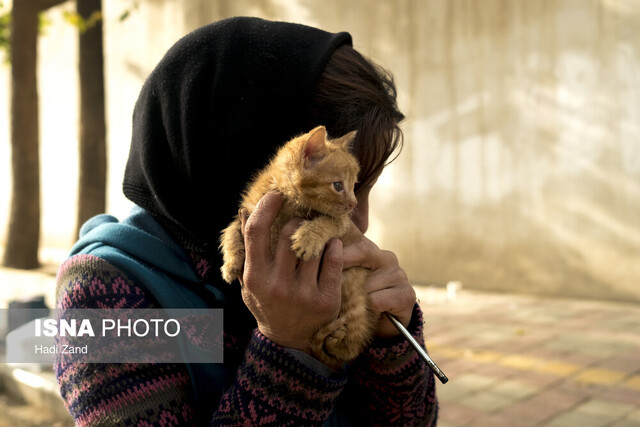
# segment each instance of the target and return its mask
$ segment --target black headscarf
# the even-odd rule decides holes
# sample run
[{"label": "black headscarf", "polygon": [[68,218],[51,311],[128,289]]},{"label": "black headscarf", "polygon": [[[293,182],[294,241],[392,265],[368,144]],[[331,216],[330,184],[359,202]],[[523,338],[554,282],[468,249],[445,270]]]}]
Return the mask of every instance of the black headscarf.
[{"label": "black headscarf", "polygon": [[178,240],[188,239],[210,254],[216,253],[219,234],[236,214],[242,191],[252,175],[265,165],[278,146],[297,134],[307,131],[317,124],[309,121],[309,109],[314,92],[327,61],[338,46],[351,43],[351,36],[345,32],[335,34],[299,24],[272,22],[256,18],[237,17],[217,22],[201,28],[185,36],[170,49],[145,82],[134,109],[132,141],[123,184],[123,191],[127,198],[150,212]]}]

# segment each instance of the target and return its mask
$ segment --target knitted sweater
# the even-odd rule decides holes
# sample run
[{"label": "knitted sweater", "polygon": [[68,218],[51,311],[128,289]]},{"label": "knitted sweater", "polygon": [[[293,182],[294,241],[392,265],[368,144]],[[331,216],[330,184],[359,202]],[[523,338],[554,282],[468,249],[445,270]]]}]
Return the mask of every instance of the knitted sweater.
[{"label": "knitted sweater", "polygon": [[[206,411],[195,403],[191,377],[184,364],[66,364],[56,360],[54,366],[64,403],[79,425],[197,425],[203,418],[214,425],[321,425],[357,419],[359,425],[435,425],[437,413],[434,377],[410,346],[400,337],[376,341],[344,371],[327,374],[293,352],[279,346],[260,333],[258,329],[234,328],[225,322],[224,349],[225,367],[236,374],[220,395],[211,395]],[[58,276],[57,305],[59,309],[80,308],[157,308],[157,301],[126,272],[103,259],[90,254],[80,254],[71,257],[61,266]],[[410,330],[419,341],[423,341],[422,313],[416,304]],[[190,266],[201,280],[210,269],[207,261],[193,256]]]}]

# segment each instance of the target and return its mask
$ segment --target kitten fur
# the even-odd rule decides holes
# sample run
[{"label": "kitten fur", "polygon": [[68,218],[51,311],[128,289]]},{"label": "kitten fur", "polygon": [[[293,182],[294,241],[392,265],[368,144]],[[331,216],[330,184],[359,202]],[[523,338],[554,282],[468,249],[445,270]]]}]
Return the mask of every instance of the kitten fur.
[{"label": "kitten fur", "polygon": [[[348,150],[355,137],[355,131],[336,139],[329,139],[324,126],[319,126],[308,133],[294,138],[281,147],[267,166],[254,178],[245,191],[241,205],[251,213],[260,199],[269,191],[277,191],[284,195],[284,203],[272,226],[271,247],[274,252],[282,226],[295,217],[305,219],[292,237],[292,249],[298,258],[305,260],[321,256],[325,246],[331,238],[338,237],[347,245],[361,238],[362,234],[350,219],[350,214],[357,204],[354,188],[359,170],[358,161]],[[371,339],[374,321],[368,309],[368,297],[363,284],[369,271],[358,266],[343,271],[341,289],[341,306],[338,318],[320,328],[310,343],[313,355],[324,363],[334,368],[339,368],[359,355]],[[221,269],[223,279],[230,284],[241,276],[245,258],[244,241],[241,231],[241,222],[239,214],[222,233],[220,246],[224,263]]]}]

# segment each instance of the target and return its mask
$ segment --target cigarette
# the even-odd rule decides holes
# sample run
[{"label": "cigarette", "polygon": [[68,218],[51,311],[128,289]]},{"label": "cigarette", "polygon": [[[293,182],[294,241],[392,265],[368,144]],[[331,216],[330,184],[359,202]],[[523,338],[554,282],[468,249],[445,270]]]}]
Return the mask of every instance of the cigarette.
[{"label": "cigarette", "polygon": [[423,348],[413,337],[400,321],[393,315],[389,313],[385,312],[384,314],[409,342],[417,352],[420,357],[424,360],[427,365],[440,381],[444,385],[448,380],[448,378],[429,356]]}]

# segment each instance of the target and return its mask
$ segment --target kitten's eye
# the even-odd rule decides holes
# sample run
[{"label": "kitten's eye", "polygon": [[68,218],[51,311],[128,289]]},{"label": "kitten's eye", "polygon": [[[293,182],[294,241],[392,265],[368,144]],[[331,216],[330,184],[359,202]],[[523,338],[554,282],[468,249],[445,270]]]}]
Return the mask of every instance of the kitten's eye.
[{"label": "kitten's eye", "polygon": [[344,187],[342,182],[334,182],[333,185],[334,189],[338,192],[341,192],[344,188]]}]

